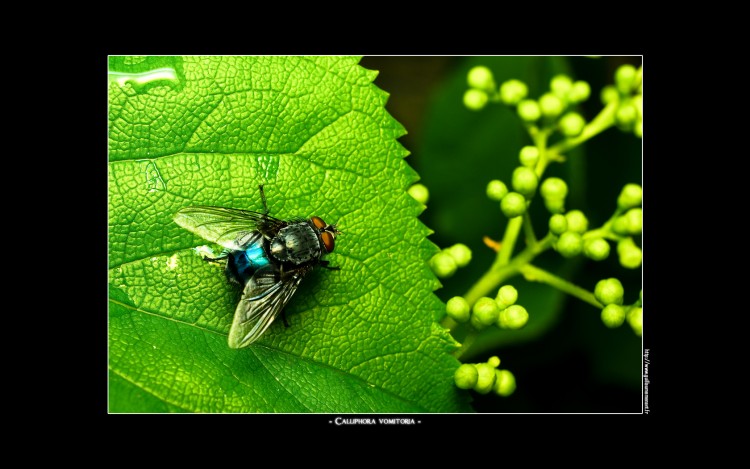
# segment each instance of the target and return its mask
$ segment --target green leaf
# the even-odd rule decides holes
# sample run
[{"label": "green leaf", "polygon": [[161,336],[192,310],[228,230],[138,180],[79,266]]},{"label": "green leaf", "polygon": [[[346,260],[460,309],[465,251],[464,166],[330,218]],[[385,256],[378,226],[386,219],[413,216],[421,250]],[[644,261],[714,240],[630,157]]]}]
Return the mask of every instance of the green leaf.
[{"label": "green leaf", "polygon": [[[109,334],[110,412],[470,412],[465,394],[456,389],[451,376],[459,364],[449,353],[456,347],[452,337],[434,322],[444,306],[432,292],[439,285],[425,262],[437,250],[425,237],[430,231],[416,219],[422,208],[404,190],[418,178],[403,159],[409,153],[395,140],[406,131],[383,109],[388,95],[371,84],[376,74],[359,66],[357,57],[113,57],[110,61],[109,265],[110,271]],[[257,185],[264,184],[271,215],[281,218],[318,215],[344,232],[328,258],[340,271],[317,270],[306,279],[286,309],[290,327],[277,320],[257,343],[240,351],[228,348],[227,335],[240,293],[226,281],[221,267],[202,261],[193,248],[207,243],[173,223],[174,212],[189,205],[209,205],[255,210],[262,208]]]}]

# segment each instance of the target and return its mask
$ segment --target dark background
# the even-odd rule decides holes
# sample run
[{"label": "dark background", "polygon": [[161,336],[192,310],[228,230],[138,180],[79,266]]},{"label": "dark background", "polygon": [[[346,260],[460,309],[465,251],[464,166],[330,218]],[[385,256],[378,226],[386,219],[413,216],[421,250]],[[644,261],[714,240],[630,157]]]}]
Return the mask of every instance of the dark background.
[{"label": "dark background", "polygon": [[[603,86],[612,83],[615,69],[626,62],[639,66],[642,58],[629,56],[592,58],[584,57],[382,57],[364,57],[360,65],[380,72],[374,83],[390,94],[386,108],[409,132],[399,140],[411,153],[407,160],[430,191],[428,207],[419,218],[436,233],[429,238],[442,249],[458,242],[468,245],[474,254],[471,264],[449,279],[442,279],[443,288],[435,292],[443,301],[466,292],[491,264],[495,254],[482,244],[482,235],[500,240],[507,221],[496,204],[485,197],[485,188],[490,179],[502,179],[508,186],[521,146],[531,143],[514,112],[503,105],[490,105],[478,112],[467,110],[462,103],[468,69],[475,65],[486,65],[493,71],[497,85],[508,79],[518,78],[529,84],[531,98],[535,99],[548,90],[550,78],[558,73],[568,73],[572,78],[586,80],[592,87],[591,97],[577,109],[589,121],[603,108],[598,97]],[[480,412],[642,412],[642,342],[627,323],[615,330],[603,326],[596,308],[541,284],[528,284],[520,276],[507,281],[519,290],[519,301],[530,313],[530,322],[522,331],[508,332],[493,328],[478,339],[471,355],[462,356],[462,361],[478,363],[495,354],[503,360],[501,366],[515,373],[517,391],[508,398],[473,393],[475,409]],[[544,177],[556,175],[568,181],[569,193],[565,209],[581,209],[588,216],[591,228],[599,226],[611,216],[623,184],[642,181],[641,140],[614,127],[591,139],[579,149],[569,153],[567,163],[550,166]],[[610,258],[598,263],[582,257],[566,261],[552,251],[541,255],[534,263],[590,290],[603,278],[618,277],[625,287],[625,305],[635,302],[641,288],[641,269],[630,270],[620,267],[615,248],[612,244]],[[548,215],[537,195],[531,213],[538,238],[545,234]]]}]

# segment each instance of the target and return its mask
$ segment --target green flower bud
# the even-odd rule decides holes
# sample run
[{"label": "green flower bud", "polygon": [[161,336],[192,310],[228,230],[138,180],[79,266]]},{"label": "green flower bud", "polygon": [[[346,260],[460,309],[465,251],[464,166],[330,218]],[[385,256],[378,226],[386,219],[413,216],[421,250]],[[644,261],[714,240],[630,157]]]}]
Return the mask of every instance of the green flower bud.
[{"label": "green flower bud", "polygon": [[553,93],[561,97],[565,98],[571,90],[573,83],[572,79],[568,76],[564,74],[559,74],[552,78],[550,84],[550,88]]},{"label": "green flower bud", "polygon": [[638,95],[633,96],[631,101],[633,105],[634,105],[637,111],[637,116],[638,114],[639,118],[643,115],[643,102],[642,95],[638,94]]},{"label": "green flower bud", "polygon": [[492,390],[495,382],[495,368],[486,363],[480,363],[475,365],[478,373],[478,377],[476,385],[474,386],[474,390],[481,394],[487,394]]},{"label": "green flower bud", "polygon": [[467,78],[467,82],[470,87],[480,89],[480,90],[491,91],[495,88],[495,84],[492,72],[486,66],[474,66],[468,73]]},{"label": "green flower bud", "polygon": [[611,231],[621,236],[626,236],[629,232],[628,233],[629,225],[627,220],[624,216],[620,216],[615,218],[613,222],[611,227]]},{"label": "green flower bud", "polygon": [[414,199],[423,204],[427,204],[429,197],[429,191],[424,185],[420,184],[413,184],[408,190],[408,192]]},{"label": "green flower bud", "polygon": [[487,363],[493,367],[496,368],[500,365],[501,361],[498,356],[493,356],[488,359]]},{"label": "green flower bud", "polygon": [[486,193],[489,199],[496,201],[500,201],[508,192],[508,188],[502,181],[498,180],[493,180],[488,183],[486,190]]},{"label": "green flower bud", "polygon": [[635,77],[633,80],[633,88],[637,94],[643,94],[643,64],[635,71]]},{"label": "green flower bud", "polygon": [[539,106],[537,102],[533,100],[528,99],[522,101],[518,103],[517,112],[520,118],[525,121],[529,122],[533,122],[537,120],[541,117],[541,111]]},{"label": "green flower bud", "polygon": [[453,257],[456,263],[457,267],[465,267],[471,260],[472,256],[472,252],[466,245],[461,243],[458,243],[444,250],[446,252]]},{"label": "green flower bud", "polygon": [[642,208],[632,208],[625,213],[623,217],[626,220],[628,228],[628,233],[634,235],[640,234],[642,230]]},{"label": "green flower bud", "polygon": [[617,200],[618,207],[623,210],[635,207],[640,206],[642,202],[642,189],[640,185],[631,183],[624,186]]},{"label": "green flower bud", "polygon": [[478,371],[475,365],[471,364],[461,364],[454,374],[454,381],[457,387],[461,389],[472,389],[477,384],[478,378]]},{"label": "green flower bud", "polygon": [[534,170],[523,166],[519,166],[514,171],[512,177],[512,186],[516,192],[520,193],[527,199],[532,198],[538,186],[538,178]]},{"label": "green flower bud", "polygon": [[602,279],[595,286],[594,294],[598,301],[604,305],[614,304],[621,305],[623,304],[624,289],[620,281],[616,278]]},{"label": "green flower bud", "polygon": [[559,198],[545,198],[544,201],[545,206],[548,211],[553,214],[560,214],[564,212],[565,204],[565,199]]},{"label": "green flower bud", "polygon": [[537,147],[533,146],[524,146],[521,150],[519,156],[519,160],[522,165],[526,167],[533,168],[535,167],[539,159],[539,151]]},{"label": "green flower bud", "polygon": [[446,304],[446,312],[449,317],[460,323],[464,323],[468,321],[470,316],[470,308],[468,302],[463,297],[457,296],[448,300]]},{"label": "green flower bud", "polygon": [[544,180],[540,189],[541,194],[544,199],[564,199],[568,193],[568,187],[564,180],[556,177],[551,177]]},{"label": "green flower bud", "polygon": [[486,328],[487,326],[479,322],[478,318],[474,315],[471,315],[470,318],[469,322],[472,327],[478,331],[480,331]]},{"label": "green flower bud", "polygon": [[568,226],[566,216],[559,214],[555,214],[550,217],[549,224],[549,228],[552,233],[556,235],[560,235],[568,230]]},{"label": "green flower bud", "polygon": [[638,336],[642,335],[642,307],[635,307],[630,310],[627,315],[627,320],[631,327]]},{"label": "green flower bud", "polygon": [[628,102],[623,102],[618,108],[615,114],[615,118],[617,123],[622,127],[627,128],[634,123],[637,117],[637,112],[636,108],[632,104]]},{"label": "green flower bud", "polygon": [[527,324],[529,317],[527,310],[521,305],[514,304],[502,310],[499,315],[497,322],[497,325],[502,328],[511,329],[520,329]]},{"label": "green flower bud", "polygon": [[573,83],[572,87],[567,96],[568,100],[572,103],[578,103],[586,101],[589,97],[591,92],[590,85],[585,81],[580,80]]},{"label": "green flower bud", "polygon": [[565,107],[565,104],[562,99],[556,95],[552,93],[546,93],[539,98],[539,105],[541,112],[545,117],[552,118],[559,116],[563,111]]},{"label": "green flower bud", "polygon": [[642,66],[639,66],[636,72],[636,76],[634,80],[634,87],[636,91],[637,94],[642,95]]},{"label": "green flower bud", "polygon": [[581,234],[586,232],[588,228],[588,220],[584,214],[579,210],[572,210],[567,213],[566,217],[568,225],[568,230]]},{"label": "green flower bud", "polygon": [[497,321],[500,311],[496,302],[494,299],[487,297],[483,297],[478,299],[473,308],[473,314],[476,318],[476,322],[484,326],[488,326],[493,324]]},{"label": "green flower bud", "polygon": [[619,305],[615,304],[609,304],[602,309],[601,315],[601,319],[606,326],[610,328],[616,328],[622,325],[625,319],[626,313],[625,308]]},{"label": "green flower bud", "polygon": [[474,89],[468,89],[464,94],[463,101],[465,106],[470,110],[477,111],[482,109],[487,103],[489,98],[485,92],[480,90]]},{"label": "green flower bud", "polygon": [[501,101],[507,105],[516,105],[528,95],[528,87],[523,81],[512,79],[503,83],[500,88]]},{"label": "green flower bud", "polygon": [[560,235],[555,245],[556,250],[564,257],[569,258],[580,254],[583,248],[583,243],[581,235],[579,233],[571,231],[566,231]]},{"label": "green flower bud", "polygon": [[610,245],[605,239],[601,238],[595,238],[584,241],[583,251],[585,255],[591,259],[596,261],[600,261],[605,259],[609,256],[610,250]]},{"label": "green flower bud", "polygon": [[450,277],[455,273],[457,266],[453,257],[449,254],[443,251],[441,251],[431,258],[429,263],[431,268],[436,275],[441,278],[446,278]]},{"label": "green flower bud", "polygon": [[579,114],[575,112],[569,112],[560,119],[558,124],[561,131],[566,137],[576,137],[582,132],[586,124],[584,118]]},{"label": "green flower bud", "polygon": [[606,105],[614,101],[619,99],[619,94],[616,88],[612,85],[606,85],[602,90],[600,94],[600,99],[602,104]]},{"label": "green flower bud", "polygon": [[499,290],[495,300],[499,308],[503,309],[511,305],[515,304],[518,298],[518,293],[515,287],[511,285],[503,285]]},{"label": "green flower bud", "polygon": [[634,127],[634,135],[640,138],[642,138],[643,134],[643,127],[642,120],[638,119]]},{"label": "green flower bud", "polygon": [[642,260],[642,252],[640,248],[636,246],[632,238],[627,238],[618,242],[617,249],[620,263],[624,268],[634,269],[640,267]]},{"label": "green flower bud", "polygon": [[632,91],[636,74],[636,68],[632,65],[626,64],[621,66],[616,70],[615,75],[615,85],[619,91],[623,94],[628,94]]},{"label": "green flower bud", "polygon": [[510,395],[515,391],[516,387],[516,381],[514,375],[510,371],[506,370],[495,370],[496,379],[493,387],[493,391],[497,394],[501,396],[506,397]]},{"label": "green flower bud", "polygon": [[526,199],[520,194],[516,192],[509,192],[502,200],[500,203],[501,209],[504,215],[509,218],[512,218],[523,215],[526,210]]},{"label": "green flower bud", "polygon": [[[619,241],[617,247],[618,254],[624,251],[630,250],[634,248],[638,248],[631,236],[627,238]],[[624,215],[623,218],[625,218]]]}]

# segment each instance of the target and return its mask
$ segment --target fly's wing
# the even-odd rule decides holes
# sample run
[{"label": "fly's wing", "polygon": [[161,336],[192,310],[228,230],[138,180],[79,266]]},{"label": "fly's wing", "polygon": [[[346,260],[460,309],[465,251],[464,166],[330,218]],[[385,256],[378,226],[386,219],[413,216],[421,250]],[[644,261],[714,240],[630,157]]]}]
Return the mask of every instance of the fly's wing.
[{"label": "fly's wing", "polygon": [[258,212],[218,207],[202,206],[193,206],[184,208],[177,212],[174,217],[174,221],[182,227],[207,240],[218,244],[230,250],[242,250],[259,238],[258,233],[272,235],[286,224],[282,221]]},{"label": "fly's wing", "polygon": [[228,340],[229,348],[242,348],[252,344],[264,333],[291,298],[309,269],[300,269],[282,279],[279,271],[269,265],[259,269],[247,283],[245,287],[240,301],[236,309]]}]

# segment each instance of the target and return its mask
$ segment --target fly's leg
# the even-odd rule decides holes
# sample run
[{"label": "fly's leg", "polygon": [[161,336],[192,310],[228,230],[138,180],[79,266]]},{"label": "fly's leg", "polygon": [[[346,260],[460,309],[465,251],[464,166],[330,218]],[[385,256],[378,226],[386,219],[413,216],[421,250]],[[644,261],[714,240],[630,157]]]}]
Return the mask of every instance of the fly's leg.
[{"label": "fly's leg", "polygon": [[285,312],[286,311],[282,309],[280,314],[282,318],[283,323],[286,328],[290,327],[287,320]]},{"label": "fly's leg", "polygon": [[207,262],[215,264],[221,264],[225,266],[224,273],[229,283],[242,286],[242,283],[239,279],[237,274],[235,274],[236,270],[233,259],[228,256],[232,252],[227,249],[223,249],[219,255],[215,257],[203,256],[202,259]]},{"label": "fly's leg", "polygon": [[264,215],[268,215],[269,211],[267,205],[266,197],[264,192],[263,185],[264,184],[259,184],[259,189],[263,206],[264,210]]},{"label": "fly's leg", "polygon": [[329,266],[330,262],[326,260],[321,260],[320,262],[319,260],[319,265],[324,268],[330,270],[340,270],[340,266]]},{"label": "fly's leg", "polygon": [[223,249],[219,255],[215,257],[211,257],[207,255],[201,255],[202,259],[205,261],[215,263],[219,263],[225,260],[228,256],[230,251],[227,249]]}]

